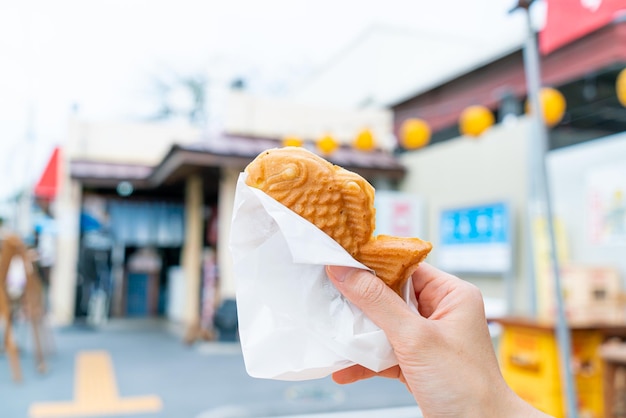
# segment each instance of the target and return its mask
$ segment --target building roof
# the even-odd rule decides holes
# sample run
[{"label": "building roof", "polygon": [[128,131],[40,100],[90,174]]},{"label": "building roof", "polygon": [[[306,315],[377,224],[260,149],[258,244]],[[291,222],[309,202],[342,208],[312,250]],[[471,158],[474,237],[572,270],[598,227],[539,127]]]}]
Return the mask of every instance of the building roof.
[{"label": "building roof", "polygon": [[[563,124],[576,129],[589,129],[606,130],[610,134],[614,128],[607,127],[607,123],[616,120],[615,115],[624,112],[615,97],[614,83],[617,72],[622,69],[626,60],[626,21],[616,21],[541,58],[542,85],[559,88],[567,100],[568,112]],[[420,94],[397,103],[393,106],[394,114],[394,129],[397,133],[403,121],[409,118],[418,117],[427,121],[434,133],[457,125],[460,114],[467,106],[480,104],[496,110],[504,97],[509,95],[523,101],[527,93],[523,51],[518,50]],[[583,97],[584,86],[592,87],[597,97]],[[605,96],[608,91],[613,97]]]},{"label": "building roof", "polygon": [[[194,167],[237,167],[242,169],[259,154],[267,149],[281,147],[281,141],[270,139],[243,137],[226,135],[217,140],[211,140],[189,145],[173,145],[167,154],[151,175],[149,181],[154,184],[159,184],[185,176]],[[393,154],[380,150],[376,150],[369,152],[361,151],[348,147],[341,147],[331,155],[324,157],[331,162],[358,173],[365,177],[373,177],[380,176],[393,179],[399,179],[403,177],[406,171],[404,167]],[[307,146],[311,151],[316,152],[313,147]]]},{"label": "building roof", "polygon": [[[186,145],[174,144],[161,161],[154,167],[142,165],[111,163],[99,161],[75,160],[70,161],[70,174],[72,178],[79,180],[85,185],[92,187],[115,187],[122,181],[131,181],[136,188],[147,189],[170,185],[180,182],[188,175],[194,173],[202,173],[214,179],[216,184],[219,177],[219,168],[226,167],[243,168],[264,150],[282,146],[279,140],[232,136],[224,136],[217,139],[208,139],[202,142]],[[347,147],[342,147],[326,158],[331,162],[358,173],[367,178],[380,177],[399,179],[405,175],[405,168],[393,154],[380,150],[366,152]]]},{"label": "building roof", "polygon": [[138,183],[144,183],[153,171],[153,167],[144,165],[121,163],[116,163],[88,160],[72,160],[70,163],[70,177],[95,186],[117,185],[121,181],[132,181]]}]

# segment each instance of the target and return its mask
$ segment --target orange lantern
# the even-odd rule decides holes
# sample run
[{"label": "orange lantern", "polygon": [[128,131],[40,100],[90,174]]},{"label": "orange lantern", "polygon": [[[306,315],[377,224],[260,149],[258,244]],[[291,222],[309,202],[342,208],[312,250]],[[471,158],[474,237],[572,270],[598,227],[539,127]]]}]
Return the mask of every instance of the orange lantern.
[{"label": "orange lantern", "polygon": [[474,137],[478,137],[495,123],[495,119],[493,114],[487,107],[480,105],[474,105],[466,108],[461,114],[459,120],[459,130],[462,135],[466,135]]},{"label": "orange lantern", "polygon": [[[545,124],[550,127],[556,126],[562,119],[565,113],[566,107],[566,102],[564,96],[557,90],[553,88],[541,88],[539,95],[539,99],[541,104],[543,117]],[[530,108],[528,101],[526,107],[527,113]]]},{"label": "orange lantern", "polygon": [[618,75],[616,82],[616,91],[617,97],[621,105],[626,107],[626,69],[622,69]]},{"label": "orange lantern", "polygon": [[364,151],[370,151],[374,149],[376,144],[375,139],[372,133],[369,129],[365,129],[358,133],[355,139],[353,144],[355,148]]},{"label": "orange lantern", "polygon": [[287,146],[291,146],[300,147],[304,144],[303,143],[302,139],[296,136],[288,136],[284,138],[283,137],[282,145],[286,147]]},{"label": "orange lantern", "polygon": [[336,150],[339,146],[338,141],[334,137],[329,134],[326,134],[320,138],[317,142],[317,149],[324,154],[330,154]]},{"label": "orange lantern", "polygon": [[424,120],[417,118],[410,118],[403,122],[400,129],[400,141],[402,146],[406,149],[417,149],[425,146],[430,142],[431,132],[429,125]]}]

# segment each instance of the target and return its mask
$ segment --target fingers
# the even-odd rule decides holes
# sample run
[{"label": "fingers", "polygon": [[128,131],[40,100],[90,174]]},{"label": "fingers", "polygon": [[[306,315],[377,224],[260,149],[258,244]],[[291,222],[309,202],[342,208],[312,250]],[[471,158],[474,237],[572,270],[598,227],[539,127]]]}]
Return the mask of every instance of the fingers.
[{"label": "fingers", "polygon": [[436,268],[425,262],[422,262],[411,276],[413,281],[414,289],[416,293],[420,293],[430,287],[437,286],[437,287],[455,280],[461,281],[457,278]]},{"label": "fingers", "polygon": [[377,376],[394,379],[398,379],[404,383],[405,381],[400,369],[399,366],[394,366],[380,372],[375,372],[360,365],[355,365],[336,372],[332,374],[332,377],[335,382],[339,384],[347,384]]},{"label": "fingers", "polygon": [[403,300],[390,288],[370,272],[354,268],[335,266],[327,266],[326,270],[328,276],[340,292],[351,302],[363,311],[365,315],[386,332],[389,338],[393,335],[400,325],[406,326],[407,322],[417,317],[411,311]]},{"label": "fingers", "polygon": [[332,373],[332,378],[336,383],[341,384],[347,384],[366,379],[376,376],[376,373],[360,365],[355,365],[336,372]]},{"label": "fingers", "polygon": [[419,313],[425,318],[434,319],[444,316],[450,317],[450,315],[467,315],[467,311],[477,310],[483,313],[482,295],[477,287],[457,277],[442,271],[426,263],[421,263],[417,270],[412,275],[413,286],[417,297]]}]

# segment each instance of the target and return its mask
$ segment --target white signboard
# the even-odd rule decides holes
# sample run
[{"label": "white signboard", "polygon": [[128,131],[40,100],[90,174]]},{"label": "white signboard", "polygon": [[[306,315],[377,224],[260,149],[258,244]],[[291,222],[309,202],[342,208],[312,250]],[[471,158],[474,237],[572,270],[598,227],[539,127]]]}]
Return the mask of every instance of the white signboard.
[{"label": "white signboard", "polygon": [[382,234],[403,237],[415,237],[424,239],[423,210],[423,203],[419,198],[411,194],[395,191],[377,190],[375,198],[376,218],[376,235]]},{"label": "white signboard", "polygon": [[478,206],[443,210],[440,217],[440,241],[437,247],[437,259],[439,267],[447,271],[458,273],[475,273],[504,274],[510,272],[512,265],[511,215],[508,205],[504,203],[496,203]]}]

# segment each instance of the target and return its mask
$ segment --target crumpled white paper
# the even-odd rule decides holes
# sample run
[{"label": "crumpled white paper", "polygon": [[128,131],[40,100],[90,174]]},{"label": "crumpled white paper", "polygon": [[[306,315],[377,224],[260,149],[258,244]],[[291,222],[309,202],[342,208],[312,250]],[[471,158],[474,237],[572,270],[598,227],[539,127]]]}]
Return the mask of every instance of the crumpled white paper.
[{"label": "crumpled white paper", "polygon": [[[328,279],[325,272],[325,265],[341,265],[368,269],[349,255],[340,245],[318,228],[261,191],[245,184],[246,173],[241,173],[237,183],[230,240],[230,248],[234,261],[234,273],[237,286],[237,305],[240,337],[246,370],[251,377],[285,380],[305,380],[325,377],[333,372],[355,364],[360,364],[374,371],[380,371],[397,364],[397,360],[384,333],[357,308],[345,299]],[[409,303],[415,306],[415,301],[407,297],[413,293],[410,279],[405,294]]]}]

